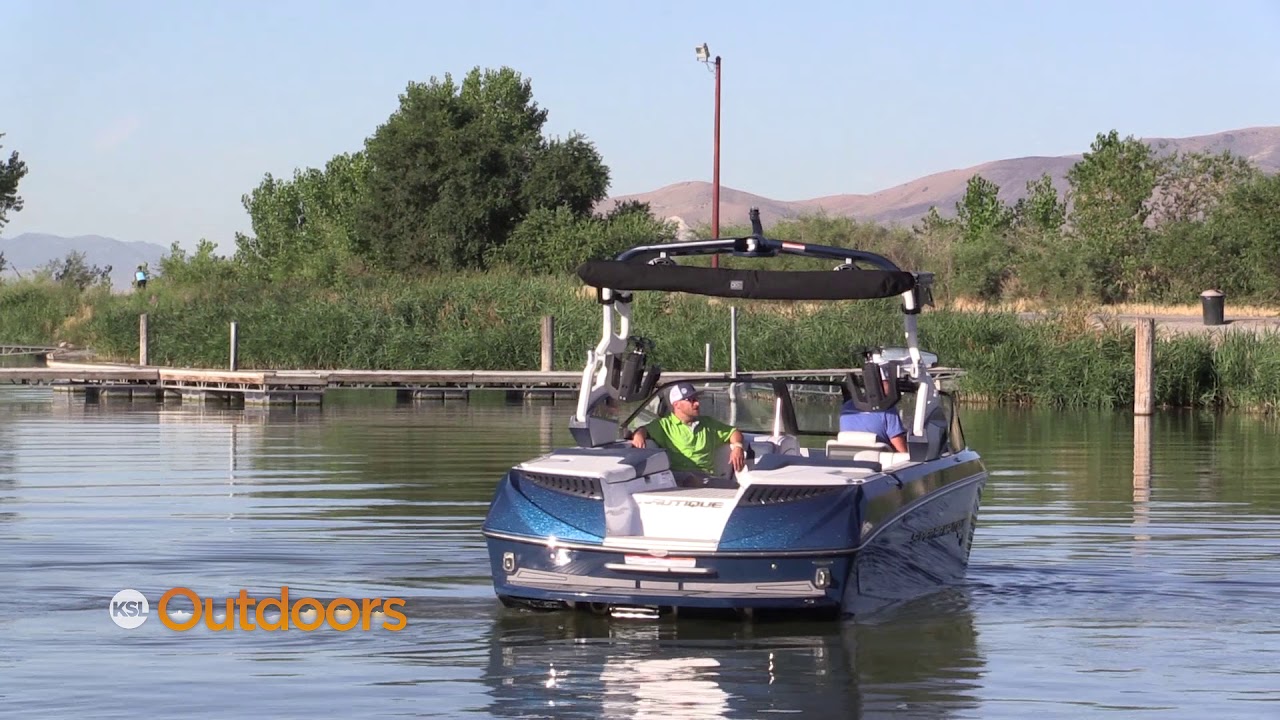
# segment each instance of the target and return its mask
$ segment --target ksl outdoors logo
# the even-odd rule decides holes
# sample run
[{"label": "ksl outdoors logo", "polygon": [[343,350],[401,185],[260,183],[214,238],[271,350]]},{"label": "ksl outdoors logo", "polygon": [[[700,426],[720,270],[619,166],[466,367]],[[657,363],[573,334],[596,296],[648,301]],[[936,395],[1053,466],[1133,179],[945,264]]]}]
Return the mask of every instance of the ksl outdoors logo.
[{"label": "ksl outdoors logo", "polygon": [[112,621],[119,626],[126,629],[132,629],[141,625],[146,621],[149,614],[149,604],[146,598],[138,591],[131,589],[124,589],[115,594],[111,600],[109,608]]},{"label": "ksl outdoors logo", "polygon": [[[407,618],[400,609],[406,604],[404,598],[336,598],[326,604],[312,597],[295,598],[291,603],[288,586],[282,586],[278,597],[252,598],[243,588],[237,596],[222,599],[202,598],[192,590],[184,587],[171,588],[161,596],[156,606],[161,624],[172,630],[182,632],[196,628],[202,621],[209,630],[286,631],[292,628],[307,632],[326,626],[339,631],[380,629],[395,632],[407,626]],[[110,617],[118,626],[128,629],[139,627],[148,619],[151,608],[146,598],[137,590],[125,589],[115,595],[109,604]]]}]

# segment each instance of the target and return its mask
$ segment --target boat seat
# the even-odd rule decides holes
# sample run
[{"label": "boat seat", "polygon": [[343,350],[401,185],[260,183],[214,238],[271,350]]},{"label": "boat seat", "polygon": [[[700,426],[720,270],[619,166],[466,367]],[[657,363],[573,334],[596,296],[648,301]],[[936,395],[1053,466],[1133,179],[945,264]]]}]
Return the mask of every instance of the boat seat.
[{"label": "boat seat", "polygon": [[888,444],[878,441],[874,433],[858,431],[844,431],[839,433],[836,439],[826,441],[826,457],[835,460],[850,460],[877,463],[885,469],[910,461],[910,454],[895,452]]},{"label": "boat seat", "polygon": [[[885,470],[911,461],[911,457],[909,453],[905,452],[891,452],[879,452],[875,454],[876,460]],[[854,458],[858,460],[871,460],[871,451],[862,451],[866,454],[861,454]]]},{"label": "boat seat", "polygon": [[912,461],[909,453],[866,449],[856,449],[848,450],[837,447],[828,449],[826,457],[831,460],[850,461],[874,463],[886,469]]},{"label": "boat seat", "polygon": [[834,442],[843,445],[849,445],[858,446],[869,449],[889,449],[888,443],[879,441],[875,433],[863,431],[840,431],[835,440],[829,442]]},{"label": "boat seat", "polygon": [[783,434],[784,435],[760,435],[748,436],[747,443],[751,451],[748,456],[752,456],[757,460],[766,454],[797,455],[801,454],[799,442],[795,436]]},{"label": "boat seat", "polygon": [[836,438],[826,442],[826,453],[828,457],[852,458],[854,454],[863,451],[888,452],[893,449],[887,444],[879,441],[875,433],[859,431],[843,431],[838,433]]},{"label": "boat seat", "polygon": [[[819,457],[795,455],[784,455],[772,454],[759,459],[752,471],[766,474],[762,476],[754,476],[753,482],[759,482],[766,479],[770,483],[777,482],[777,478],[770,472],[788,468],[812,469],[825,468],[836,468],[843,469],[856,468],[872,472],[879,472],[882,468],[880,464],[873,460],[859,460],[833,459],[826,457]],[[895,452],[888,455],[897,455]]]}]

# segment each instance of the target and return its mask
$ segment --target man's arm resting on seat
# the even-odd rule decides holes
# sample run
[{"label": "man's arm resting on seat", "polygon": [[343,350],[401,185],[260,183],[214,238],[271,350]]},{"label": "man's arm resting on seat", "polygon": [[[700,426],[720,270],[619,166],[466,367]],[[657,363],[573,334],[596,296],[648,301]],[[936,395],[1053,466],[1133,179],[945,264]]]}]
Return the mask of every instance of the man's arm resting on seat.
[{"label": "man's arm resting on seat", "polygon": [[632,437],[632,444],[634,447],[643,449],[645,446],[647,435],[646,429],[642,426],[634,431]]},{"label": "man's arm resting on seat", "polygon": [[742,471],[745,467],[745,459],[746,459],[743,435],[738,429],[734,428],[729,439],[731,447],[729,462],[735,471]]}]

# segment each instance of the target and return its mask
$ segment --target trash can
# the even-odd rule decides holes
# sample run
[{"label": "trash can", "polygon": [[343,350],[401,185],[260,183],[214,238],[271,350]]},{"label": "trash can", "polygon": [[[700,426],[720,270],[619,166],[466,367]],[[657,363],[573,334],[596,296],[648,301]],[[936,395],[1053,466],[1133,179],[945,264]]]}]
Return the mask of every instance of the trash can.
[{"label": "trash can", "polygon": [[1221,291],[1215,290],[1207,290],[1201,293],[1203,325],[1224,325],[1224,313],[1225,295]]}]

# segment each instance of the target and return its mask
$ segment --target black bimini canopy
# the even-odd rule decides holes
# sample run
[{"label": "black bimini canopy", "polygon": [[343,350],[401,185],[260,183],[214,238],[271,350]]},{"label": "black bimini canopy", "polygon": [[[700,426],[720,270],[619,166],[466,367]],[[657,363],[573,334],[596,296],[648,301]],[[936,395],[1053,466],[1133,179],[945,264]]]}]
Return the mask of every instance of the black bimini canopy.
[{"label": "black bimini canopy", "polygon": [[594,260],[583,263],[577,270],[578,276],[588,285],[622,291],[671,291],[730,298],[773,300],[866,300],[892,297],[913,289],[916,284],[913,273],[902,271],[860,269],[816,271],[776,271],[658,265],[612,260]]}]

